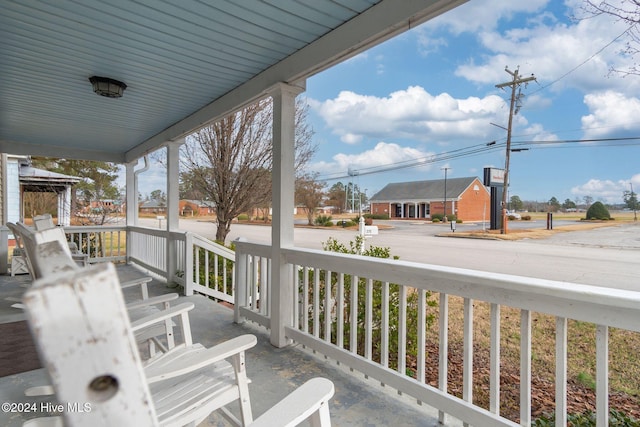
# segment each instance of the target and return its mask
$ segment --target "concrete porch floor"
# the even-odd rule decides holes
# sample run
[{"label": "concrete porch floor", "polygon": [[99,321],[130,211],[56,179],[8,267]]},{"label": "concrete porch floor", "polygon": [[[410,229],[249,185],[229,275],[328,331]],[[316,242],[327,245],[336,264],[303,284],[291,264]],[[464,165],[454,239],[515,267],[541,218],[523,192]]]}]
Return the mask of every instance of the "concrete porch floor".
[{"label": "concrete porch floor", "polygon": [[[196,308],[189,314],[194,342],[199,342],[208,347],[238,335],[251,333],[257,336],[258,344],[246,353],[248,375],[251,380],[250,393],[254,417],[258,416],[302,383],[315,376],[321,376],[331,379],[335,386],[335,394],[329,403],[333,426],[438,426],[437,411],[427,405],[418,405],[415,400],[405,396],[400,396],[393,390],[346,368],[296,345],[281,349],[274,348],[269,342],[267,330],[252,323],[234,324],[232,310],[207,298],[199,296],[181,297],[179,302],[193,302]],[[26,388],[47,383],[44,368],[23,373],[0,378],[0,402],[19,403],[39,403],[53,400],[49,398],[25,397],[23,393]],[[6,300],[7,297],[19,298],[31,280],[28,275],[12,277],[0,275],[0,323],[12,322],[26,319],[22,311],[11,307],[12,302]],[[0,426],[11,427],[21,426],[24,420],[47,414],[39,413],[9,413],[2,411],[0,415]],[[145,274],[133,266],[119,266],[118,270],[121,280]],[[154,280],[149,288],[151,296],[175,291],[159,280]],[[229,425],[222,417],[214,413],[200,426],[224,426]],[[448,416],[447,425],[462,425],[459,421]],[[127,300],[137,298],[131,291],[124,294]],[[228,407],[237,414],[237,405],[232,404]]]}]

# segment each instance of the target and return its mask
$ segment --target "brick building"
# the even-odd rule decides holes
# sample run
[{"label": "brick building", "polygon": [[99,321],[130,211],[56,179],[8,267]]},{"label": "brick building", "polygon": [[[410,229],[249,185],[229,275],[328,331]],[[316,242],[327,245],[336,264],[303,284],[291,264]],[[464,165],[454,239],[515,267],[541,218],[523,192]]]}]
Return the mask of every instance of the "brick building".
[{"label": "brick building", "polygon": [[435,214],[441,215],[445,212],[444,203],[446,198],[446,215],[455,214],[457,218],[463,221],[478,221],[490,218],[490,193],[478,177],[465,177],[463,178],[450,178],[446,180],[446,197],[445,196],[445,179],[439,180],[418,181],[388,184],[370,199],[372,214],[387,214],[391,218],[429,219]]}]

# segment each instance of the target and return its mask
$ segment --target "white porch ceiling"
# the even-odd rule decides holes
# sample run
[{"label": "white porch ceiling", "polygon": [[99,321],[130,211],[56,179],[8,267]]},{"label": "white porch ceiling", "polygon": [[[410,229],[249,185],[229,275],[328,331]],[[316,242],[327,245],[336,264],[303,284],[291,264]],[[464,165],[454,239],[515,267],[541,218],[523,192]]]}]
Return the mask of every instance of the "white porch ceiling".
[{"label": "white porch ceiling", "polygon": [[[0,0],[0,152],[19,154],[129,162],[263,96],[268,89],[279,82],[302,85],[307,77],[458,5],[466,0],[189,0]],[[128,86],[122,98],[112,99],[95,95],[88,80],[93,74],[123,81]]]}]

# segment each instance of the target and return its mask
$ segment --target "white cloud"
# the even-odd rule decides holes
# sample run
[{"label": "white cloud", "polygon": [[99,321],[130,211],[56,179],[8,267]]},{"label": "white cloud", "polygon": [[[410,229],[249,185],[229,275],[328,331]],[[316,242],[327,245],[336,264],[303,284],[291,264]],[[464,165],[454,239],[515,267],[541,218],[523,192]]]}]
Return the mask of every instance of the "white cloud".
[{"label": "white cloud", "polygon": [[484,0],[482,1],[471,1],[450,11],[430,21],[428,25],[438,27],[440,26],[447,27],[452,33],[457,34],[464,32],[476,32],[482,30],[487,30],[494,29],[498,24],[501,19],[509,19],[514,15],[518,13],[533,13],[544,8],[549,0],[510,1],[498,0]]},{"label": "white cloud", "polygon": [[[469,58],[466,63],[457,68],[456,75],[480,84],[497,84],[511,80],[511,76],[503,71],[506,65],[513,71],[518,65],[522,76],[535,75],[541,87],[551,85],[548,90],[557,92],[566,87],[573,87],[583,91],[600,90],[613,87],[640,94],[640,81],[633,79],[624,80],[610,73],[611,69],[625,69],[632,63],[632,59],[622,53],[625,41],[624,37],[617,39],[628,27],[624,22],[614,21],[608,15],[569,23],[557,21],[549,12],[541,19],[527,21],[526,26],[501,32],[492,25],[481,25],[475,33],[481,46],[487,52],[479,61],[478,57]],[[507,8],[496,12],[495,21],[508,18],[512,11]],[[494,12],[492,8],[475,1],[476,7],[483,6],[490,12]],[[570,9],[566,13],[572,15],[578,11]],[[501,2],[507,4],[528,2]],[[536,86],[531,86],[530,92],[535,90]]]},{"label": "white cloud", "polygon": [[526,136],[526,138],[535,141],[555,141],[559,139],[557,135],[544,129],[544,127],[540,124],[534,124],[524,129],[520,136]]},{"label": "white cloud", "polygon": [[334,173],[343,173],[346,175],[349,169],[357,171],[366,172],[365,169],[388,165],[401,162],[410,161],[431,157],[434,153],[421,150],[416,148],[404,146],[394,143],[378,142],[373,149],[354,154],[350,154],[340,153],[333,156],[331,162],[317,162],[310,165],[310,169],[324,176]]},{"label": "white cloud", "polygon": [[624,191],[629,191],[630,188],[629,183],[631,182],[637,185],[640,185],[640,174],[632,176],[632,179],[615,181],[609,180],[591,179],[587,182],[581,185],[572,188],[571,192],[574,197],[583,198],[581,197],[590,196],[595,200],[613,204],[623,202],[623,195]]},{"label": "white cloud", "polygon": [[432,95],[419,86],[412,86],[407,89],[394,92],[383,98],[374,96],[362,95],[349,91],[342,91],[337,98],[321,102],[312,100],[308,103],[325,121],[335,134],[339,135],[343,142],[351,144],[359,142],[364,138],[379,139],[395,139],[406,138],[423,141],[448,141],[454,138],[486,138],[494,131],[488,123],[504,119],[505,103],[501,97],[491,95],[483,98],[473,97],[458,100],[446,93]]},{"label": "white cloud", "polygon": [[633,97],[627,97],[623,93],[612,91],[588,94],[584,98],[584,102],[590,110],[591,114],[582,117],[581,121],[585,136],[585,138],[599,138],[631,131],[636,132],[640,132],[640,99]]}]

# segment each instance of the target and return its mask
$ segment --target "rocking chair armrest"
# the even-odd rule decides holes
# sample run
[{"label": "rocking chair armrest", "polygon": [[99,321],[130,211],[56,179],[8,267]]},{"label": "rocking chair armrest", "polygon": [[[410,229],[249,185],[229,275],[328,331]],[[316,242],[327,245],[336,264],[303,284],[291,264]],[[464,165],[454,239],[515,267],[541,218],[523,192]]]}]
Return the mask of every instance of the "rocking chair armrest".
[{"label": "rocking chair armrest", "polygon": [[152,305],[161,304],[176,300],[180,296],[176,293],[163,294],[165,295],[156,296],[141,300],[134,301],[126,304],[126,307],[128,310],[140,308]]},{"label": "rocking chair armrest", "polygon": [[131,323],[132,331],[136,332],[141,329],[148,327],[172,318],[186,313],[194,308],[194,303],[183,303],[170,308],[141,318]]},{"label": "rocking chair armrest", "polygon": [[152,277],[146,276],[142,277],[125,281],[121,282],[121,287],[123,288],[127,288],[137,286],[141,286],[145,285],[153,280]]},{"label": "rocking chair armrest", "polygon": [[310,380],[305,383],[268,410],[248,426],[251,427],[266,427],[276,425],[286,427],[291,427],[296,426],[315,413],[319,411],[318,418],[327,417],[319,425],[330,425],[328,407],[328,402],[334,394],[334,386],[332,382],[325,378],[318,377]]},{"label": "rocking chair armrest", "polygon": [[124,289],[136,286],[140,286],[141,295],[143,300],[149,298],[148,291],[148,283],[154,280],[148,276],[143,277],[125,281],[121,282],[121,288]]},{"label": "rocking chair armrest", "polygon": [[146,367],[145,372],[149,384],[159,381],[186,374],[202,368],[209,366],[233,356],[243,355],[245,351],[255,346],[257,342],[256,336],[251,334],[246,334],[231,339],[209,348],[197,344],[191,348],[178,346],[161,356],[159,360]]},{"label": "rocking chair armrest", "polygon": [[89,258],[88,254],[77,252],[79,253],[73,253],[72,251],[71,256],[74,261],[80,261],[87,265],[88,262],[88,258]]}]

